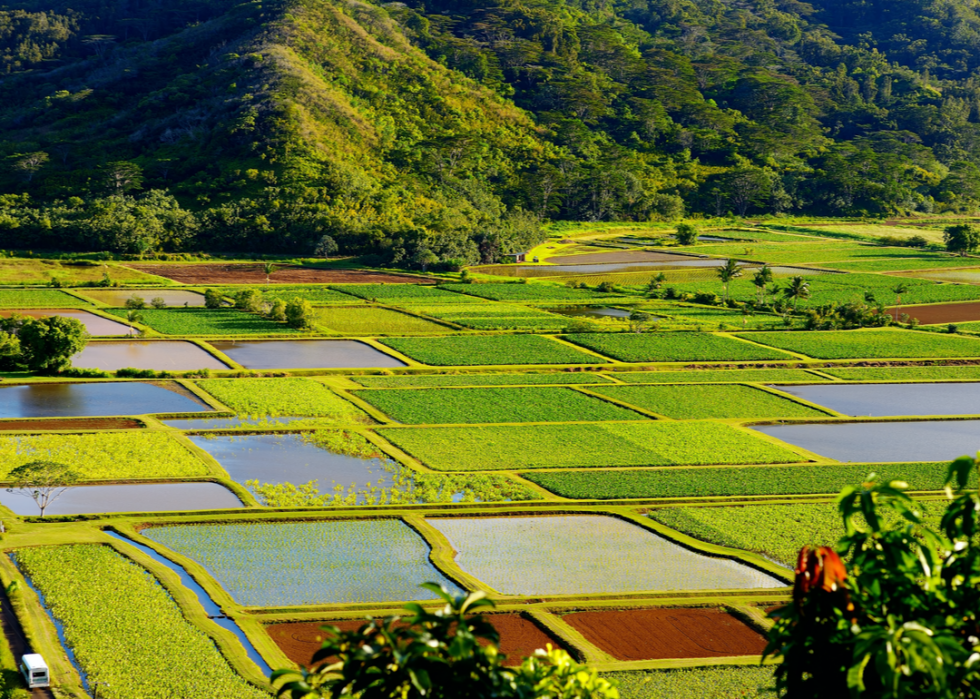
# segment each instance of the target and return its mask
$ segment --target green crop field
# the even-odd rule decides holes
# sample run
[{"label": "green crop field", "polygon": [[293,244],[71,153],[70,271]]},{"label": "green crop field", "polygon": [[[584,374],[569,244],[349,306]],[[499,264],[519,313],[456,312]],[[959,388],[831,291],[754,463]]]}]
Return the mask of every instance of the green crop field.
[{"label": "green crop field", "polygon": [[806,332],[763,332],[747,333],[741,336],[759,343],[799,353],[820,359],[974,357],[980,357],[980,339],[924,332],[884,329],[876,330]]},{"label": "green crop field", "polygon": [[461,386],[506,385],[562,385],[607,384],[612,382],[603,375],[583,372],[564,372],[560,373],[494,374],[424,375],[389,376],[356,376],[351,378],[357,383],[368,388],[412,388],[416,387],[433,388]]},{"label": "green crop field", "polygon": [[900,258],[890,258],[856,261],[821,263],[820,267],[857,272],[881,272],[904,271],[924,269],[928,270],[976,266],[978,260],[974,258],[966,258],[944,255],[910,259]]},{"label": "green crop field", "polygon": [[551,425],[478,427],[381,428],[379,433],[432,468],[443,471],[502,470],[545,468],[770,463],[791,463],[806,460],[787,448],[762,440],[742,430],[712,422],[636,422],[578,425]]},{"label": "green crop field", "polygon": [[883,480],[904,480],[915,490],[940,490],[944,487],[947,463],[909,463],[905,464],[870,464],[769,466],[765,467],[683,468],[623,470],[604,470],[528,472],[522,476],[561,496],[576,499],[676,498],[813,494],[836,494],[846,486],[863,482],[869,474],[876,473]]},{"label": "green crop field", "polygon": [[443,288],[494,301],[544,303],[556,301],[577,302],[611,301],[620,302],[622,294],[604,293],[586,289],[576,289],[552,284],[536,283],[521,284],[517,283],[482,283],[480,284],[445,284]]},{"label": "green crop field", "polygon": [[63,285],[79,285],[102,282],[104,278],[104,274],[108,273],[111,281],[115,282],[162,285],[169,285],[173,283],[169,280],[148,274],[120,265],[92,260],[65,261],[45,259],[18,259],[7,258],[0,260],[0,285],[47,285],[56,280]]},{"label": "green crop field", "polygon": [[0,478],[5,478],[13,468],[32,461],[45,460],[69,464],[82,480],[103,480],[206,476],[209,472],[205,464],[180,443],[165,433],[132,431],[127,433],[111,432],[80,434],[48,434],[0,437]]},{"label": "green crop field", "polygon": [[486,388],[393,389],[356,391],[356,394],[398,422],[413,424],[499,423],[633,420],[648,419],[638,413],[564,387],[484,387]]},{"label": "green crop field", "polygon": [[698,383],[713,382],[726,383],[749,382],[799,382],[803,383],[828,381],[826,378],[805,370],[791,369],[764,369],[742,368],[743,369],[713,370],[695,370],[628,372],[616,372],[611,375],[620,381],[633,384],[660,383]]},{"label": "green crop field", "polygon": [[532,332],[559,332],[568,326],[572,320],[567,317],[516,304],[487,302],[477,305],[413,305],[403,304],[404,307],[417,313],[478,330],[518,330]]},{"label": "green crop field", "polygon": [[[282,323],[269,320],[258,315],[234,309],[213,309],[193,308],[151,309],[137,310],[142,323],[163,334],[170,335],[213,336],[295,334],[304,332]],[[126,320],[128,311],[124,309],[104,309],[111,314]]]},{"label": "green crop field", "polygon": [[64,627],[64,636],[90,683],[99,682],[99,696],[108,699],[168,699],[172,697],[193,697],[197,699],[263,699],[269,695],[245,681],[231,668],[210,637],[189,622],[173,599],[148,572],[106,546],[89,544],[23,548],[16,551],[16,561],[44,596],[46,605]]},{"label": "green crop field", "polygon": [[302,378],[269,378],[265,379],[213,379],[197,381],[200,386],[240,415],[259,417],[291,416],[328,418],[340,422],[370,422],[370,418],[360,409],[337,395],[324,385],[316,381]]},{"label": "green crop field", "polygon": [[389,338],[382,340],[384,344],[424,364],[447,366],[558,364],[605,364],[605,359],[588,354],[548,338],[534,335],[499,335],[495,336],[468,336],[433,338]]},{"label": "green crop field", "polygon": [[607,678],[619,682],[620,699],[773,699],[775,685],[772,666],[748,667],[708,667],[688,669],[616,672],[602,674]]},{"label": "green crop field", "polygon": [[643,309],[652,314],[665,316],[665,320],[661,321],[661,325],[679,324],[687,328],[696,328],[708,330],[731,330],[765,328],[770,328],[784,325],[783,317],[770,314],[761,314],[745,315],[740,312],[722,308],[706,306],[669,306],[664,308],[654,307]]},{"label": "green crop field", "polygon": [[91,304],[72,295],[58,290],[50,289],[0,289],[0,307],[13,309],[40,308],[79,308],[91,306]]},{"label": "green crop field", "polygon": [[826,373],[840,378],[847,381],[931,381],[980,380],[980,366],[913,366],[911,367],[834,367],[821,370]]},{"label": "green crop field", "polygon": [[482,303],[482,299],[474,298],[429,285],[409,284],[334,284],[331,288],[344,293],[364,299],[396,304],[405,303],[439,304]]},{"label": "green crop field", "polygon": [[728,361],[781,360],[793,359],[788,354],[723,336],[692,332],[674,333],[645,333],[573,334],[565,336],[567,340],[607,356],[626,362]]},{"label": "green crop field", "polygon": [[453,328],[405,313],[385,308],[352,306],[354,307],[326,307],[318,309],[316,313],[317,323],[331,332],[347,336],[370,336],[400,334],[444,334],[454,332]]},{"label": "green crop field", "polygon": [[829,413],[777,396],[758,388],[748,386],[717,384],[686,384],[678,385],[622,386],[600,386],[589,389],[595,393],[675,419],[734,418],[813,418],[826,417]]},{"label": "green crop field", "polygon": [[283,285],[251,286],[245,287],[229,287],[218,289],[222,294],[229,297],[233,297],[244,288],[259,291],[264,302],[271,303],[278,299],[287,302],[294,298],[302,298],[315,305],[328,305],[341,304],[364,305],[363,299],[328,288],[321,286],[305,286]]}]

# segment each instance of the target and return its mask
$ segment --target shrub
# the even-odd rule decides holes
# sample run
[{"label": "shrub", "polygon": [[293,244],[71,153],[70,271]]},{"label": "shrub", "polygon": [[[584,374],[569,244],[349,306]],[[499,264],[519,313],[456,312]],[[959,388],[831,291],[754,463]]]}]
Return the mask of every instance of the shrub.
[{"label": "shrub", "polygon": [[306,329],[312,327],[314,313],[312,305],[303,298],[297,297],[289,301],[284,308],[287,324],[291,327],[299,329]]},{"label": "shrub", "polygon": [[155,309],[164,309],[167,305],[165,300],[161,297],[155,297],[150,302],[151,306]]},{"label": "shrub", "polygon": [[261,309],[262,297],[260,292],[254,289],[246,289],[238,292],[235,296],[235,307],[248,312],[257,312]]},{"label": "shrub", "polygon": [[677,227],[675,236],[678,244],[683,246],[692,245],[697,242],[699,231],[694,225],[686,223],[680,223]]},{"label": "shrub", "polygon": [[125,308],[137,310],[144,309],[146,306],[145,300],[141,297],[134,294],[125,301]]},{"label": "shrub", "polygon": [[222,305],[222,296],[216,289],[208,288],[205,292],[205,307],[209,309],[219,309]]}]

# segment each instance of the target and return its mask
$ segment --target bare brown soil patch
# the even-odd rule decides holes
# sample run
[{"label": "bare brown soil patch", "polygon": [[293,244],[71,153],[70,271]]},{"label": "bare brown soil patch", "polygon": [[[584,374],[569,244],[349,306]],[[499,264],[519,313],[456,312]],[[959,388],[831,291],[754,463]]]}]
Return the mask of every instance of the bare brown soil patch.
[{"label": "bare brown soil patch", "polygon": [[680,609],[674,608],[580,612],[572,613],[562,618],[603,651],[622,661],[666,659],[723,657],[761,654],[766,644],[764,637],[730,614],[713,609]]},{"label": "bare brown soil patch", "polygon": [[896,311],[900,313],[906,313],[910,316],[918,319],[921,324],[935,324],[980,321],[980,302],[936,304],[912,307],[906,306],[892,307],[885,310],[894,317]]},{"label": "bare brown soil patch", "polygon": [[[274,641],[292,662],[305,666],[309,664],[315,652],[320,649],[325,633],[320,627],[326,624],[334,625],[345,631],[358,630],[366,621],[362,619],[324,622],[297,622],[283,623],[266,626],[266,630]],[[489,618],[500,635],[500,651],[507,655],[506,665],[519,665],[523,659],[549,643],[556,647],[562,645],[530,620],[516,614],[493,614]]]},{"label": "bare brown soil patch", "polygon": [[[267,284],[267,277],[261,264],[141,264],[128,266],[139,271],[163,277],[186,284]],[[318,269],[286,265],[277,267],[276,271],[269,276],[268,282],[275,284],[375,283],[417,283],[428,280],[412,276],[366,270]]]},{"label": "bare brown soil patch", "polygon": [[16,431],[87,430],[136,429],[146,427],[143,423],[138,420],[129,418],[81,418],[73,419],[51,418],[53,419],[13,420],[0,420],[0,431]]},{"label": "bare brown soil patch", "polygon": [[561,256],[549,257],[546,261],[550,263],[567,265],[586,264],[648,262],[674,262],[693,259],[692,256],[667,253],[660,253],[641,251],[631,252],[603,252]]}]

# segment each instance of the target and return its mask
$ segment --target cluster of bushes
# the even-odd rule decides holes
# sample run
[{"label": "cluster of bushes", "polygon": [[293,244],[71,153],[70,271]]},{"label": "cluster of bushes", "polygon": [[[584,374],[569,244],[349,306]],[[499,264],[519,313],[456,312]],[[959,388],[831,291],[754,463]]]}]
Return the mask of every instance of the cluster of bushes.
[{"label": "cluster of bushes", "polygon": [[39,373],[57,373],[70,366],[71,357],[84,349],[89,338],[84,325],[77,319],[58,316],[39,318],[29,318],[16,313],[7,318],[0,318],[0,369],[9,370],[27,369]]},{"label": "cluster of bushes", "polygon": [[[301,329],[308,329],[313,326],[314,310],[309,301],[300,297],[295,297],[288,301],[278,298],[269,302],[264,300],[260,291],[253,289],[245,289],[238,292],[234,297],[234,307],[247,312],[259,314],[271,321],[286,323],[290,327]],[[223,299],[220,293],[213,289],[208,289],[205,294],[205,307],[210,308],[220,308],[223,304]]]}]

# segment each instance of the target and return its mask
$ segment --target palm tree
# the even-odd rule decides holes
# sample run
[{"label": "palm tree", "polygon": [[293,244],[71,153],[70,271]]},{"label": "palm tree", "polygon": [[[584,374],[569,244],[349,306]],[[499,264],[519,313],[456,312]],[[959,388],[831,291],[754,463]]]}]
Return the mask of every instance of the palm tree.
[{"label": "palm tree", "polygon": [[810,294],[810,289],[809,284],[803,276],[797,276],[792,278],[788,286],[782,291],[787,298],[794,300],[794,312],[796,311],[799,300],[809,298]]},{"label": "palm tree", "polygon": [[909,287],[905,282],[900,283],[892,289],[892,292],[896,294],[897,297],[895,313],[895,317],[896,321],[898,320],[899,310],[898,306],[901,306],[901,296],[909,290]]},{"label": "palm tree", "polygon": [[743,268],[734,259],[729,258],[724,265],[718,268],[718,276],[725,287],[725,300],[729,300],[729,285],[730,281],[743,275]]},{"label": "palm tree", "polygon": [[[141,313],[135,309],[127,310],[126,318],[127,322],[131,324],[142,323],[144,319]],[[142,334],[142,331],[137,328],[131,328],[130,333],[131,335],[137,333]]]},{"label": "palm tree", "polygon": [[266,261],[263,265],[263,270],[266,276],[267,285],[270,281],[270,275],[276,271],[275,265],[271,262]]},{"label": "palm tree", "polygon": [[764,264],[760,269],[758,269],[752,279],[753,283],[759,290],[761,297],[761,303],[765,304],[766,298],[766,292],[768,284],[772,283],[773,279],[773,274],[771,268]]}]

